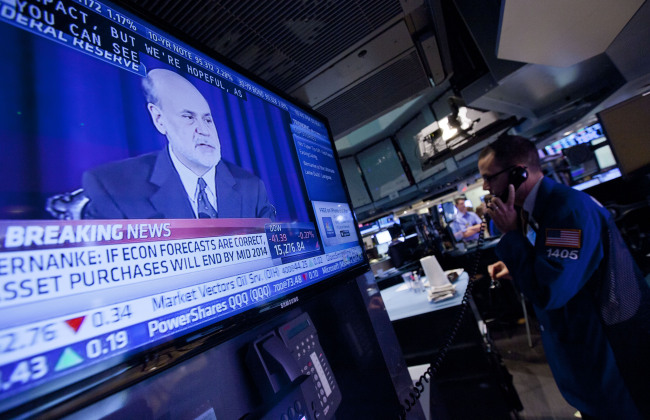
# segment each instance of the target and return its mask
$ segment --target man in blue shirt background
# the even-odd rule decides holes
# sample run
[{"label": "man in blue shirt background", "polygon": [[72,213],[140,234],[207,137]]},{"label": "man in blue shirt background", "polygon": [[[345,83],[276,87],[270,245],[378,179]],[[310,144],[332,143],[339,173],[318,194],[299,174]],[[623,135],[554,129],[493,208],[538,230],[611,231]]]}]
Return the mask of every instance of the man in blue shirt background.
[{"label": "man in blue shirt background", "polygon": [[459,197],[454,200],[458,213],[455,220],[451,222],[451,227],[456,241],[464,241],[466,242],[478,240],[481,223],[481,219],[476,213],[468,211],[465,204],[465,198]]}]

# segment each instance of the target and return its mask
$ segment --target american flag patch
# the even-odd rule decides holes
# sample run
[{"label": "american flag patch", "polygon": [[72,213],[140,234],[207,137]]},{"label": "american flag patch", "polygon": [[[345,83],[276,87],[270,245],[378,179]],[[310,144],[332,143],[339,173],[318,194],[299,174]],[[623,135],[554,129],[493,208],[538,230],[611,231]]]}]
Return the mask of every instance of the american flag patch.
[{"label": "american flag patch", "polygon": [[546,229],[546,233],[545,246],[553,246],[573,248],[581,248],[581,230],[577,229]]}]

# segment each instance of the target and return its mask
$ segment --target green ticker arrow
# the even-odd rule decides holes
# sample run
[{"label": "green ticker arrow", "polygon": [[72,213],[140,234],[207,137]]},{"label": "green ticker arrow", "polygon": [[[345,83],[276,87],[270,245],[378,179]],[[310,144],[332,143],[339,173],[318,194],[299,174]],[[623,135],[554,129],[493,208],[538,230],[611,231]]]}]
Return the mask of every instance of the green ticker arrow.
[{"label": "green ticker arrow", "polygon": [[84,360],[79,354],[69,347],[64,349],[55,367],[55,371],[60,371],[77,365],[83,362]]}]

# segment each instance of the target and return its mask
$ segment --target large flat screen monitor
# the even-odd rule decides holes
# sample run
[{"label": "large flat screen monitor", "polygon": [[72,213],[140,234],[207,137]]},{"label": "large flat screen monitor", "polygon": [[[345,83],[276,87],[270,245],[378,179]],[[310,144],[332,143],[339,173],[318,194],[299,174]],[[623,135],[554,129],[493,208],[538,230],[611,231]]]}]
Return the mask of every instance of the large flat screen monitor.
[{"label": "large flat screen monitor", "polygon": [[648,167],[650,160],[650,153],[648,153],[648,134],[650,130],[650,121],[648,117],[650,113],[650,91],[641,95],[634,97],[600,112],[598,116],[608,139],[621,171],[625,176]]},{"label": "large flat screen monitor", "polygon": [[371,203],[372,201],[364,183],[359,167],[355,159],[353,157],[341,159],[341,164],[346,184],[350,192],[352,203],[355,208]]},{"label": "large flat screen monitor", "polygon": [[448,224],[455,220],[456,215],[457,211],[454,202],[444,202],[439,205],[439,213],[443,214],[444,220],[447,224]]},{"label": "large flat screen monitor", "polygon": [[386,139],[361,152],[357,156],[360,167],[363,173],[373,200],[376,201],[388,196],[398,193],[402,189],[407,188],[410,184],[402,166],[393,143],[390,139]]},{"label": "large flat screen monitor", "polygon": [[300,298],[368,268],[326,120],[270,88],[199,46],[189,44],[117,5],[92,0],[0,1],[0,87],[0,165],[3,175],[0,190],[0,415],[26,413],[81,393],[85,389],[155,359],[161,349],[178,348],[203,335],[233,334],[294,305]]}]

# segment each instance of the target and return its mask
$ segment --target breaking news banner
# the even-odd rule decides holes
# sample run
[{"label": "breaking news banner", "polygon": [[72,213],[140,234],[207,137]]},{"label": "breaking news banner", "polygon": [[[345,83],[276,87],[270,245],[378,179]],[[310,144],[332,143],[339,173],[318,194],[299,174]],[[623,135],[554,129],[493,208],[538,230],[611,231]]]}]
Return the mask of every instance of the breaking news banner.
[{"label": "breaking news banner", "polygon": [[183,274],[216,269],[236,264],[267,259],[272,266],[272,259],[265,230],[266,219],[226,219],[220,220],[166,220],[157,222],[149,220],[109,221],[0,221],[0,308],[36,301],[111,288]]},{"label": "breaking news banner", "polygon": [[351,251],[345,251],[327,257],[319,256],[300,261],[201,283],[164,292],[160,292],[137,298],[54,317],[12,328],[0,329],[0,365],[28,356],[138,324],[147,331],[147,341],[191,327],[204,321],[231,314],[280,296],[318,281],[332,272],[340,271],[353,254],[362,255]]},{"label": "breaking news banner", "polygon": [[[363,250],[358,246],[346,250],[221,279],[107,305],[6,329],[0,331],[0,394],[4,397],[18,393],[42,382],[92,365],[100,361],[157,341],[181,332],[186,332],[228,317],[261,303],[287,294],[343,270],[348,266],[363,261]],[[298,301],[296,296],[287,305]]]}]

